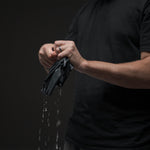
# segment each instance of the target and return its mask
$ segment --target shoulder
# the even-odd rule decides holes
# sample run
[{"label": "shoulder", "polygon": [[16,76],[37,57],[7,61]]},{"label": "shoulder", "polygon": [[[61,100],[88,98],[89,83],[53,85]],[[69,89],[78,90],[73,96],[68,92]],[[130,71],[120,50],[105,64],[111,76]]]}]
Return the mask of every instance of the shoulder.
[{"label": "shoulder", "polygon": [[145,8],[146,10],[147,8],[150,4],[150,0],[140,0],[142,5],[142,9],[144,12]]},{"label": "shoulder", "polygon": [[141,17],[142,15],[142,19],[143,21],[148,18],[149,18],[150,12],[150,0],[140,0],[143,2],[142,5],[142,12],[141,10],[142,14]]}]

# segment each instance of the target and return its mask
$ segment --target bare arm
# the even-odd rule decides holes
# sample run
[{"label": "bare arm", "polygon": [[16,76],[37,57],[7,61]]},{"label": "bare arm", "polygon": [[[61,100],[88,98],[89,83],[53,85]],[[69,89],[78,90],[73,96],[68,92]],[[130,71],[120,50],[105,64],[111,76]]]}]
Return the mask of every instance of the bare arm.
[{"label": "bare arm", "polygon": [[134,61],[132,62],[116,64],[98,61],[92,61],[84,60],[80,66],[77,70],[80,72],[88,75],[98,79],[103,80],[112,84],[127,88],[140,89],[150,89],[150,53],[146,52],[142,52],[141,55],[141,60]]},{"label": "bare arm", "polygon": [[[95,78],[106,81],[107,82],[116,85],[127,88],[138,89],[150,89],[150,53],[148,52],[142,52],[141,55],[141,59],[136,61],[125,63],[121,63],[117,64],[99,61],[89,61],[83,58],[80,54],[74,42],[72,41],[66,41],[58,40],[60,41],[55,41],[54,45],[56,54],[55,53],[55,57],[58,60],[62,58],[67,56],[74,67],[74,69],[80,72],[88,75]],[[43,64],[47,67],[51,66],[51,61],[47,58],[51,58],[52,52],[51,55],[44,55],[45,51],[44,52],[44,48],[48,54],[49,46],[50,45],[45,45],[42,49],[41,47],[40,54],[41,58],[46,58],[44,59],[40,59]],[[59,52],[59,48],[61,45],[62,52]]]}]

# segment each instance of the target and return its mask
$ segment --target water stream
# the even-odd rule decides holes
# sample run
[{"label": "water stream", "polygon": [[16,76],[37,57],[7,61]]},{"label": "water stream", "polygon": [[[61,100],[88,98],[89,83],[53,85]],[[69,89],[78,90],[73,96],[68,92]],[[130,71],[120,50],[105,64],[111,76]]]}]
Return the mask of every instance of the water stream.
[{"label": "water stream", "polygon": [[58,97],[57,95],[57,97],[54,101],[55,108],[56,112],[55,118],[56,122],[50,122],[50,120],[54,120],[55,119],[51,118],[49,109],[48,104],[49,100],[51,100],[49,96],[44,96],[42,99],[42,108],[41,119],[41,123],[38,133],[38,149],[36,150],[52,150],[52,148],[50,148],[51,141],[50,136],[50,131],[49,133],[51,126],[52,123],[56,123],[56,132],[55,149],[53,150],[62,150],[61,144],[60,133],[61,120],[60,117],[60,100],[62,93],[62,89],[60,87],[56,87]]},{"label": "water stream", "polygon": [[60,117],[60,109],[59,105],[60,101],[60,98],[62,94],[62,89],[58,87],[58,95],[59,95],[55,102],[56,108],[56,117],[57,117],[56,121],[57,119],[56,124],[56,132],[57,130],[56,135],[56,148],[55,146],[56,150],[61,150],[62,149],[60,145],[61,145],[60,141],[61,143],[60,138],[60,133],[59,135],[60,131],[61,120]]}]

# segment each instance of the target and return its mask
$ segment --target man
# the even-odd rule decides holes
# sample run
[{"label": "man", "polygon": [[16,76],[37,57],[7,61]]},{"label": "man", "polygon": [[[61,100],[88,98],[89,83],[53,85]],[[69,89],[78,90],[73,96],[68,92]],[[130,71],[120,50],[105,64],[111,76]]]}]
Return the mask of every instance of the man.
[{"label": "man", "polygon": [[85,4],[78,12],[73,21],[70,27],[69,34],[65,40],[59,40],[52,44],[46,44],[41,47],[39,51],[39,60],[45,69],[51,67],[53,63],[57,60],[67,56],[70,60],[76,71],[76,82],[75,103],[73,113],[69,120],[64,150],[81,150],[79,149],[88,150],[150,150],[150,77],[150,0],[88,0]]}]

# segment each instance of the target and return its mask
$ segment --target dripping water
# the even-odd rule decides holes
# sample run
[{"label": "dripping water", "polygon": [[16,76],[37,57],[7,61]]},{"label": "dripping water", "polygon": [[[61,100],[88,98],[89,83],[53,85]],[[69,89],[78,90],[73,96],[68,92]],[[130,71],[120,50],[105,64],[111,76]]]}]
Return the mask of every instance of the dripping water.
[{"label": "dripping water", "polygon": [[50,139],[49,135],[50,121],[50,113],[48,107],[48,98],[46,95],[42,100],[42,108],[41,119],[41,123],[38,133],[38,141],[39,145],[38,146],[38,150],[49,150]]},{"label": "dripping water", "polygon": [[[50,137],[49,133],[51,125],[50,120],[50,112],[48,106],[48,100],[49,102],[48,96],[44,96],[46,97],[42,98],[42,108],[41,119],[41,123],[38,133],[38,149],[36,150],[51,150],[50,145]],[[60,99],[62,94],[62,90],[61,87],[57,87],[56,91],[57,90],[58,91],[57,95],[58,95],[56,99],[55,98],[54,102],[56,109],[55,108],[56,112],[56,117],[55,115],[56,123],[56,133],[55,146],[55,150],[62,150],[61,144],[60,133],[61,120],[60,117]]]},{"label": "dripping water", "polygon": [[60,114],[60,98],[62,94],[62,90],[59,86],[58,89],[58,95],[59,95],[55,102],[56,108],[56,145],[55,150],[62,150],[61,146],[60,135],[60,127],[61,123]]}]

